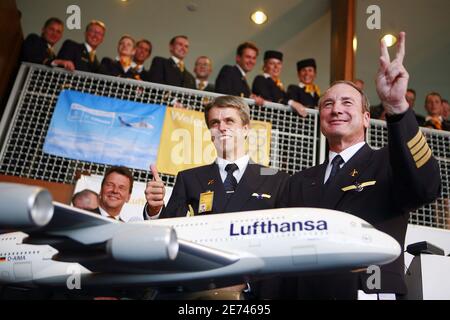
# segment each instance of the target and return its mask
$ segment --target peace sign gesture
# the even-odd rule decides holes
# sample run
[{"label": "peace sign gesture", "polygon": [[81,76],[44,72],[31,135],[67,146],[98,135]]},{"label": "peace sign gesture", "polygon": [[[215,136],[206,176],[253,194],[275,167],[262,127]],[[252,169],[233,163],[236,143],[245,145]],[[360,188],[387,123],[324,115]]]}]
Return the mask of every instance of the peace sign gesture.
[{"label": "peace sign gesture", "polygon": [[406,100],[405,95],[407,90],[409,75],[403,65],[403,61],[405,54],[405,32],[400,32],[398,46],[396,56],[394,60],[390,61],[390,58],[386,43],[381,39],[381,48],[380,65],[376,79],[376,87],[378,95],[387,113],[391,115],[406,112],[409,106]]}]

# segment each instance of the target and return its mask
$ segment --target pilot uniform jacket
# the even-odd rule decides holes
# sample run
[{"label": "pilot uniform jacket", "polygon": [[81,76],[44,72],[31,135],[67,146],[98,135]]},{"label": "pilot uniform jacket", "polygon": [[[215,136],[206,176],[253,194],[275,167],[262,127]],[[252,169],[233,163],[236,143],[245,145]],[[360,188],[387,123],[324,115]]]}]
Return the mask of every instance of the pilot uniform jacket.
[{"label": "pilot uniform jacket", "polygon": [[95,73],[99,70],[100,64],[96,55],[92,64],[90,61],[89,53],[84,43],[78,43],[71,40],[66,40],[63,44],[58,54],[58,59],[69,60],[73,62],[76,70]]},{"label": "pilot uniform jacket", "polygon": [[312,96],[310,93],[306,93],[304,88],[302,88],[298,85],[289,85],[287,92],[287,100],[291,100],[291,99],[298,102],[302,104],[306,107],[310,107],[313,108],[317,106],[319,101],[319,97],[315,92]]},{"label": "pilot uniform jacket", "polygon": [[275,81],[270,77],[266,78],[266,77],[262,75],[257,75],[253,81],[252,92],[255,94],[262,97],[265,100],[277,103],[287,103],[286,98],[286,92],[276,85]]},{"label": "pilot uniform jacket", "polygon": [[165,58],[157,56],[153,60],[149,71],[146,75],[146,77],[142,79],[146,81],[174,86],[183,87],[192,89],[196,89],[195,80],[194,76],[185,68],[182,73],[179,68],[173,59],[169,58]]},{"label": "pilot uniform jacket", "polygon": [[217,93],[242,97],[248,98],[251,94],[251,90],[246,80],[237,66],[224,65],[220,71],[216,79],[215,85],[215,89]]},{"label": "pilot uniform jacket", "polygon": [[124,78],[135,79],[139,79],[137,71],[133,68],[131,67],[125,72],[121,64],[118,60],[114,60],[110,58],[103,58],[101,64],[99,68],[99,73],[105,74],[107,75],[120,77]]},{"label": "pilot uniform jacket", "polygon": [[[434,158],[424,137],[418,127],[414,112],[408,110],[405,114],[388,117],[388,146],[375,151],[366,144],[340,169],[328,187],[323,184],[327,162],[300,172],[292,176],[289,182],[283,206],[292,207],[311,207],[332,209],[346,212],[364,219],[377,229],[394,237],[401,244],[402,254],[393,262],[381,267],[381,290],[370,290],[367,286],[367,278],[372,275],[365,272],[353,273],[340,273],[336,275],[284,279],[280,290],[282,298],[356,299],[357,289],[363,290],[367,293],[395,293],[401,295],[406,294],[406,286],[404,280],[404,258],[403,251],[408,220],[410,211],[435,200],[440,195],[440,173],[438,163]],[[374,181],[375,184],[358,188],[362,183]]]},{"label": "pilot uniform jacket", "polygon": [[[181,217],[185,217],[191,205],[195,215],[222,213],[277,208],[280,204],[280,200],[289,178],[288,174],[274,169],[265,167],[250,161],[243,175],[238,184],[234,194],[227,201],[227,196],[221,178],[218,165],[215,163],[179,172],[172,193],[171,197],[166,207],[164,207],[159,218]],[[212,211],[198,214],[200,195],[209,191],[214,191]],[[267,174],[264,170],[269,170],[271,174]]]},{"label": "pilot uniform jacket", "polygon": [[21,57],[21,61],[29,62],[34,63],[41,64],[50,65],[52,61],[56,58],[54,53],[49,49],[48,42],[42,37],[35,34],[30,34],[24,41],[22,47]]}]

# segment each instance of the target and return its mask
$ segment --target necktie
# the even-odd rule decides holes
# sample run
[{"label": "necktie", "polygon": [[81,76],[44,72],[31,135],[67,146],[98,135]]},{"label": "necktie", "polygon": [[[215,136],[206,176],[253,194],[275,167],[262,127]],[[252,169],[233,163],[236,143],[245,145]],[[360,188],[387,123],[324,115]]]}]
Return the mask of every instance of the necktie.
[{"label": "necktie", "polygon": [[431,122],[433,126],[430,128],[434,128],[438,130],[442,130],[442,123],[440,118],[438,117],[431,117],[430,122]]},{"label": "necktie", "polygon": [[337,174],[340,169],[340,167],[344,162],[343,158],[339,155],[336,155],[332,162],[331,161],[332,167],[329,178],[328,179],[325,184],[327,185],[331,184],[330,183]]},{"label": "necktie", "polygon": [[96,52],[94,50],[91,50],[90,54],[89,52],[89,59],[90,63],[93,63],[95,59]]},{"label": "necktie", "polygon": [[224,182],[224,188],[227,194],[227,198],[229,198],[234,192],[237,186],[237,181],[233,174],[234,171],[238,170],[238,166],[234,163],[229,163],[231,164],[226,165],[225,170],[228,173]]},{"label": "necktie", "polygon": [[180,69],[181,72],[184,72],[185,68],[184,63],[183,61],[179,61],[178,65],[177,63],[179,69]]},{"label": "necktie", "polygon": [[130,57],[125,56],[121,56],[123,57],[120,57],[120,63],[122,66],[124,70],[128,68],[129,66],[130,68],[131,62],[132,62]]},{"label": "necktie", "polygon": [[284,87],[280,79],[276,79],[275,82],[276,86],[282,91],[284,91]]},{"label": "necktie", "polygon": [[310,93],[312,96],[314,93],[318,96],[320,96],[320,90],[318,86],[314,84],[306,84],[305,87],[305,91],[306,93]]},{"label": "necktie", "polygon": [[53,60],[54,59],[56,58],[56,55],[54,50],[52,46],[51,48],[50,45],[47,49],[47,53],[49,57],[49,59]]},{"label": "necktie", "polygon": [[203,81],[200,81],[198,86],[198,90],[203,90],[206,86],[206,82],[202,80]]}]

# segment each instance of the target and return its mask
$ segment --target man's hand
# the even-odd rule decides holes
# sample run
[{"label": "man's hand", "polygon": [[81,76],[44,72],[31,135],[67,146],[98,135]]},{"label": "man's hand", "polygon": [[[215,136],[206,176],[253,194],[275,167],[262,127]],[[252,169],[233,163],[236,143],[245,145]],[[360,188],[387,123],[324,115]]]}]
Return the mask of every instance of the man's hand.
[{"label": "man's hand", "polygon": [[150,167],[153,177],[152,181],[148,182],[145,190],[145,194],[148,206],[147,208],[149,216],[157,215],[160,211],[164,204],[165,188],[164,184],[159,176],[156,166],[152,164]]},{"label": "man's hand", "polygon": [[73,71],[75,70],[75,66],[73,62],[69,60],[56,59],[51,63],[57,66],[62,67],[67,70],[69,71]]},{"label": "man's hand", "polygon": [[254,100],[256,105],[261,106],[263,106],[265,101],[262,97],[254,94],[251,94],[250,98]]},{"label": "man's hand", "polygon": [[307,117],[308,113],[305,107],[300,103],[296,101],[292,100],[289,102],[291,107],[302,117],[304,118]]},{"label": "man's hand", "polygon": [[408,83],[409,75],[403,65],[403,61],[405,54],[405,33],[400,31],[399,38],[398,47],[395,59],[391,63],[388,50],[385,42],[381,39],[381,48],[380,65],[376,79],[376,86],[377,92],[386,112],[390,115],[403,113],[407,111],[409,107],[405,97]]}]

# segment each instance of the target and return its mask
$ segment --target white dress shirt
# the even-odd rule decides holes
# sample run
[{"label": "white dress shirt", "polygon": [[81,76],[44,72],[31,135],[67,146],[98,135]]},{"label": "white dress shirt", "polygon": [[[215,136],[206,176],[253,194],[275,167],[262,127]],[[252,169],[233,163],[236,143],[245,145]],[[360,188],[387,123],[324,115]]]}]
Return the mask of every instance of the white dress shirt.
[{"label": "white dress shirt", "polygon": [[120,214],[114,217],[115,216],[112,216],[108,213],[101,207],[99,205],[99,210],[102,216],[108,218],[113,218],[117,221],[120,221]]},{"label": "white dress shirt", "polygon": [[[341,165],[340,168],[341,168],[365,145],[365,142],[360,142],[342,151],[339,155],[341,156],[344,161]],[[339,154],[332,151],[331,151],[329,153],[329,159],[327,167],[325,172],[324,183],[327,181],[330,175],[332,167],[332,160]]]},{"label": "white dress shirt", "polygon": [[238,166],[238,170],[233,171],[233,176],[235,177],[237,182],[239,183],[246,169],[250,159],[249,155],[246,155],[234,161],[229,161],[219,157],[216,160],[216,164],[218,165],[221,178],[222,182],[224,182],[226,178],[227,174],[226,170],[225,169],[226,165],[231,164],[229,163],[234,163]]}]

